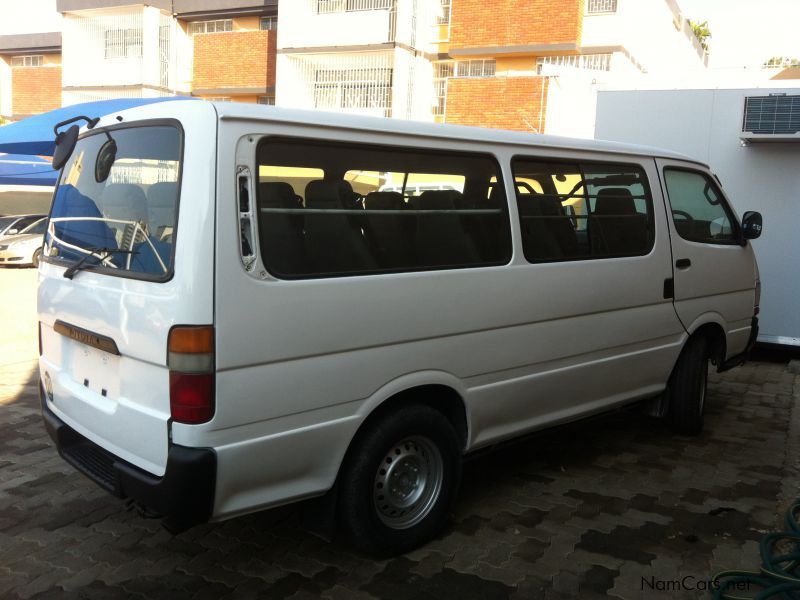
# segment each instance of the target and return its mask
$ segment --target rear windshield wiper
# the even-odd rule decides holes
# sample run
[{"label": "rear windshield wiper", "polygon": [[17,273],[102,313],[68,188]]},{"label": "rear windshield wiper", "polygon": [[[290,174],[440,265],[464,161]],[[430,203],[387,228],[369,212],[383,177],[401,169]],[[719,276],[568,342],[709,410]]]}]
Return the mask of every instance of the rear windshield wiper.
[{"label": "rear windshield wiper", "polygon": [[[91,265],[84,264],[90,258],[97,258],[102,262],[113,254],[117,253],[124,254],[136,254],[138,251],[113,248],[95,247],[85,249],[91,253],[88,254],[67,268],[63,274],[64,278],[72,279],[77,272]],[[97,256],[100,252],[105,253],[101,256]]]}]

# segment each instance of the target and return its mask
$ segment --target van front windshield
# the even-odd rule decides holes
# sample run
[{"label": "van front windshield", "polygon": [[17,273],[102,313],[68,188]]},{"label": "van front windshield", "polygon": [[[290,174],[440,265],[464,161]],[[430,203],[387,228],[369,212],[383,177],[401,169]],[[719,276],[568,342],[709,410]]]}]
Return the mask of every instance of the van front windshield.
[{"label": "van front windshield", "polygon": [[154,125],[113,129],[93,133],[79,140],[70,158],[63,169],[59,186],[56,191],[44,245],[46,260],[63,264],[75,264],[82,259],[84,267],[120,275],[135,274],[138,278],[167,279],[171,273],[174,256],[180,168],[181,136],[177,127],[166,125]]}]

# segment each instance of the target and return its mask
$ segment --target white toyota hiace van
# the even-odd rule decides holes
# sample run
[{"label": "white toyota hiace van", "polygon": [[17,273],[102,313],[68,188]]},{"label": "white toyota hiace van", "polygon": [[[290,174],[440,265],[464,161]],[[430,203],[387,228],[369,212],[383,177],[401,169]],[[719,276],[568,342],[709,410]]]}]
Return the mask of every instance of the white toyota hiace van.
[{"label": "white toyota hiace van", "polygon": [[63,458],[117,497],[129,499],[174,531],[316,496],[356,547],[378,555],[407,551],[438,533],[457,491],[463,454],[512,437],[642,400],[686,435],[702,428],[708,362],[721,371],[743,363],[756,337],[760,284],[750,240],[761,232],[760,214],[747,212],[739,222],[709,166],[669,152],[617,144],[227,103],[168,101],[112,114],[60,134],[56,159],[63,167],[49,220],[39,274],[40,370],[43,419]]}]

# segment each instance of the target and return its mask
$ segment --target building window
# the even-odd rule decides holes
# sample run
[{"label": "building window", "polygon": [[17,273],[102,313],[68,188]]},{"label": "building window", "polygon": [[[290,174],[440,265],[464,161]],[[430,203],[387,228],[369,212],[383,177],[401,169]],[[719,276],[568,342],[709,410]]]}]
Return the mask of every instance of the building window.
[{"label": "building window", "polygon": [[104,32],[105,54],[105,59],[142,57],[142,30],[137,28],[129,28],[127,29],[109,29]]},{"label": "building window", "polygon": [[451,8],[452,7],[451,2],[453,0],[440,0],[441,4],[442,15],[437,18],[437,24],[442,25],[450,24]]},{"label": "building window", "polygon": [[392,84],[392,68],[384,68],[346,70],[340,69],[321,69],[316,71],[314,89],[314,107],[325,110],[343,110],[350,112],[377,114],[390,117]]},{"label": "building window", "polygon": [[43,55],[27,55],[25,56],[18,56],[12,57],[12,67],[37,67],[42,66],[43,62]]},{"label": "building window", "polygon": [[537,74],[542,74],[545,65],[551,66],[600,71],[610,71],[611,65],[612,54],[589,54],[585,55],[569,55],[541,57],[537,59]]},{"label": "building window", "polygon": [[208,98],[203,98],[208,101],[219,102],[231,102],[233,98],[229,97],[206,97]]},{"label": "building window", "polygon": [[434,70],[434,86],[436,98],[436,102],[433,108],[433,114],[436,116],[444,116],[446,108],[447,79],[454,76],[454,62],[437,62],[433,64]]},{"label": "building window", "polygon": [[391,9],[393,4],[393,0],[316,0],[317,10],[317,14],[323,14],[341,12],[349,12],[371,10],[376,10]]},{"label": "building window", "polygon": [[226,20],[200,21],[190,23],[189,28],[189,33],[192,34],[226,32],[232,31],[232,19],[224,19]]},{"label": "building window", "polygon": [[276,30],[278,25],[278,16],[266,16],[260,18],[260,30]]},{"label": "building window", "polygon": [[477,60],[463,61],[456,63],[456,77],[491,77],[495,76],[496,70],[496,61],[493,59],[479,59]]},{"label": "building window", "polygon": [[258,104],[274,106],[275,104],[275,93],[259,96],[258,95],[257,102]]},{"label": "building window", "polygon": [[617,10],[617,0],[588,0],[587,13],[590,14],[602,14],[615,13]]}]

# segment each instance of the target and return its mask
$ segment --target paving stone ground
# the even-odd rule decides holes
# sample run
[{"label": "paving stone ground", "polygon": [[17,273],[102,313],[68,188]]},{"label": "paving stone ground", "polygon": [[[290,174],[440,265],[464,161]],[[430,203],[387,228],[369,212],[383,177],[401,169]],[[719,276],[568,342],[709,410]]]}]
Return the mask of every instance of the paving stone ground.
[{"label": "paving stone ground", "polygon": [[800,376],[789,370],[790,356],[761,354],[758,361],[710,379],[705,433],[695,438],[676,436],[662,423],[628,411],[569,426],[472,458],[466,465],[461,494],[446,532],[423,548],[391,560],[375,561],[356,554],[337,542],[329,544],[303,531],[297,509],[268,512],[195,528],[176,537],[169,534],[156,522],[142,519],[60,460],[41,424],[35,382],[34,270],[0,271],[0,332],[15,332],[0,349],[0,598],[264,598],[389,599],[682,598],[707,598],[710,594],[700,589],[717,570],[758,566],[758,539],[780,524],[784,509],[800,493],[798,468],[800,432]]}]

